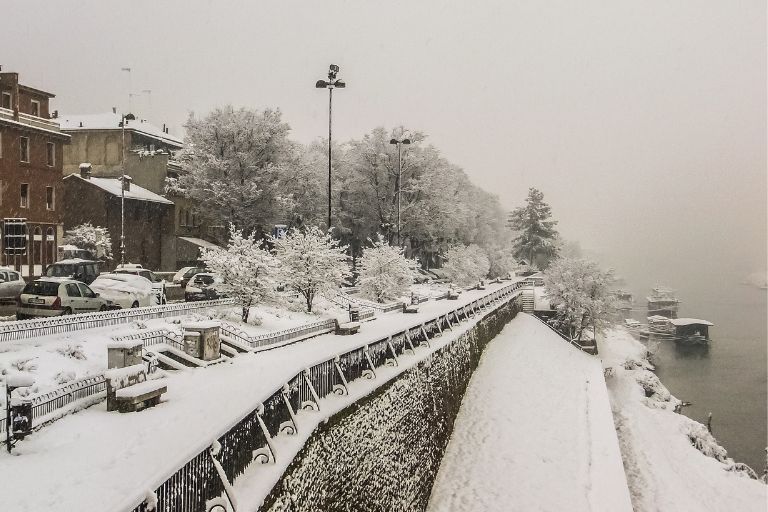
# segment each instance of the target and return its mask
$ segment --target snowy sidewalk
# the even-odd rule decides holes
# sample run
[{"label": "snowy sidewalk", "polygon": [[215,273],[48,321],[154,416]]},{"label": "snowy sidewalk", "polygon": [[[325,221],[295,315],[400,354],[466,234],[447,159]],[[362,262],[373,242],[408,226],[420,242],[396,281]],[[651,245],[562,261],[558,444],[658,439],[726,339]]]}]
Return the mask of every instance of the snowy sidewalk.
[{"label": "snowy sidewalk", "polygon": [[505,282],[489,286],[486,291],[463,292],[458,301],[432,301],[422,304],[418,314],[406,315],[395,313],[385,314],[363,325],[360,333],[350,336],[325,335],[271,351],[238,356],[229,362],[204,369],[192,369],[174,373],[168,378],[168,390],[159,406],[137,413],[127,414],[107,413],[103,403],[64,418],[37,432],[19,444],[13,457],[0,453],[0,480],[3,484],[0,508],[17,512],[129,510],[137,497],[155,488],[171,474],[248,413],[302,369],[418,322],[427,321],[510,284]]},{"label": "snowy sidewalk", "polygon": [[579,352],[534,318],[521,313],[488,346],[469,384],[432,492],[429,511],[604,511],[619,512],[632,510],[630,498],[600,362],[597,358]]}]

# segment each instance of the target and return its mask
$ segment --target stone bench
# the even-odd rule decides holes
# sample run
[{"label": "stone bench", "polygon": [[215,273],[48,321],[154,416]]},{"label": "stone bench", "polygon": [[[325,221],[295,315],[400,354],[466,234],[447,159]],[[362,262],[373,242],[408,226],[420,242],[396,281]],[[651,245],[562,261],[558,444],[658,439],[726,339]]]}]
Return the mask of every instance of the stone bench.
[{"label": "stone bench", "polygon": [[349,322],[343,323],[338,324],[336,331],[336,335],[350,335],[354,334],[358,332],[360,328],[360,322]]},{"label": "stone bench", "polygon": [[154,380],[148,382],[145,364],[138,364],[125,367],[110,369],[105,372],[107,387],[107,411],[119,410],[121,412],[134,412],[157,404],[162,394],[168,390],[164,381]]},{"label": "stone bench", "polygon": [[144,408],[153,406],[159,403],[161,395],[167,391],[167,387],[163,381],[157,380],[152,380],[133,385],[120,389],[115,392],[115,399],[119,412],[135,412]]}]

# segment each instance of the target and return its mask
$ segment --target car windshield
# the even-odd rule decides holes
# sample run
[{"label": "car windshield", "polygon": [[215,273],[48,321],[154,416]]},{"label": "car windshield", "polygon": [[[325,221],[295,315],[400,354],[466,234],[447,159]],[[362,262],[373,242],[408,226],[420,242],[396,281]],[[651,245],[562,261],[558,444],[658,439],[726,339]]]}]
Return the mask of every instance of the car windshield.
[{"label": "car windshield", "polygon": [[58,296],[59,283],[44,281],[34,281],[26,285],[22,293],[26,294],[42,296]]},{"label": "car windshield", "polygon": [[211,276],[203,275],[204,276],[197,275],[199,276],[196,276],[194,281],[195,283],[208,285],[213,284],[214,280],[215,279]]},{"label": "car windshield", "polygon": [[201,269],[193,268],[188,270],[183,274],[184,279],[185,278],[190,278],[195,275],[201,272]]},{"label": "car windshield", "polygon": [[50,266],[46,270],[46,276],[51,277],[64,277],[73,276],[78,271],[76,265],[70,264],[55,264]]}]

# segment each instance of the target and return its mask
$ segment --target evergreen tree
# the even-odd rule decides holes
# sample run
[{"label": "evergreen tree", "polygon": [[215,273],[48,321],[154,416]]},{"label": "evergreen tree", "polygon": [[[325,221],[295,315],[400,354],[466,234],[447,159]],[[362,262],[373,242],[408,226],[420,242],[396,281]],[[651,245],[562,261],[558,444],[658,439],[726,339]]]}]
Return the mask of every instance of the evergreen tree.
[{"label": "evergreen tree", "polygon": [[558,234],[555,228],[557,221],[551,220],[551,208],[543,199],[543,193],[535,188],[530,188],[526,201],[526,205],[513,210],[509,217],[509,226],[519,234],[513,241],[515,256],[519,259],[526,259],[530,265],[545,268],[553,257],[557,256],[558,250],[557,238]]}]

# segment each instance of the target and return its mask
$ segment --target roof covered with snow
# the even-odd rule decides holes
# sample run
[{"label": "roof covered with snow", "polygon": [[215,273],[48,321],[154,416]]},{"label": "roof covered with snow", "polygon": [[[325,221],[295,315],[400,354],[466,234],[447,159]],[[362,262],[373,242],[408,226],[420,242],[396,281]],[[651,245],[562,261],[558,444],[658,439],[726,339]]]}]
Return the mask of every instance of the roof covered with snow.
[{"label": "roof covered with snow", "polygon": [[[61,115],[58,120],[61,126],[61,130],[67,132],[85,130],[120,130],[121,126],[122,116],[118,114],[109,112],[100,114],[83,114]],[[183,144],[182,140],[174,136],[164,132],[162,128],[156,126],[142,119],[127,120],[125,130],[131,130],[156,139],[161,142],[181,148]]]},{"label": "roof covered with snow", "polygon": [[[217,245],[208,241],[199,238],[191,237],[187,237],[179,236],[178,238],[182,240],[203,248],[217,248]],[[193,266],[188,268],[194,268]]]},{"label": "roof covered with snow", "polygon": [[714,324],[706,320],[691,318],[679,318],[677,319],[669,319],[670,323],[676,326],[699,325],[713,326]]},{"label": "roof covered with snow", "polygon": [[[119,178],[103,178],[91,177],[87,179],[83,178],[78,174],[73,173],[63,179],[78,179],[91,184],[115,196],[121,196],[122,185]],[[155,193],[134,184],[130,184],[130,190],[125,191],[125,198],[129,199],[160,203],[165,204],[173,204],[173,202]]]}]

